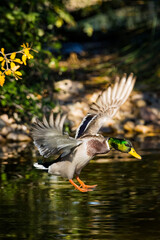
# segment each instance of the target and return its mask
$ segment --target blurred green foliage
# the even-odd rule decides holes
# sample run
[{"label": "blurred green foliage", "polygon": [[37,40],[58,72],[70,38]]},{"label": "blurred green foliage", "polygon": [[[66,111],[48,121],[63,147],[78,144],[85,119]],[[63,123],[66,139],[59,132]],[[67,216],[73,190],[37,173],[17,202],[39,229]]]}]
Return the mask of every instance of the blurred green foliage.
[{"label": "blurred green foliage", "polygon": [[[51,80],[51,72],[50,64],[54,65],[54,68],[58,70],[59,66],[58,63],[60,58],[59,51],[61,47],[56,31],[65,24],[69,26],[74,26],[75,22],[73,18],[64,8],[64,6],[61,1],[57,0],[41,0],[39,1],[17,0],[5,1],[1,4],[0,9],[0,46],[5,48],[6,52],[10,52],[19,50],[21,44],[27,42],[32,44],[34,48],[39,51],[39,54],[35,53],[35,59],[29,63],[29,67],[24,69],[23,78],[18,83],[14,80],[8,78],[2,90],[1,88],[0,104],[2,111],[7,111],[7,113],[16,111],[21,118],[30,117],[34,114],[41,115],[39,109],[43,107],[43,101],[46,105],[49,100],[51,108],[55,105],[48,99],[37,100],[36,98],[30,98],[29,95],[37,93],[42,95],[45,88],[50,84],[53,86],[53,80]],[[55,58],[49,49],[54,49],[57,54]]]},{"label": "blurred green foliage", "polygon": [[0,45],[11,50],[15,50],[14,47],[19,47],[19,43],[26,42],[33,43],[37,50],[42,50],[43,44],[52,43],[56,47],[55,41],[57,40],[55,32],[55,27],[61,27],[65,23],[66,23],[72,26],[76,23],[73,18],[69,13],[65,11],[62,2],[58,0],[43,0],[35,1],[21,0],[23,1],[17,0],[13,0],[11,1],[4,1],[0,8],[0,32],[1,36],[3,36],[0,40]]}]

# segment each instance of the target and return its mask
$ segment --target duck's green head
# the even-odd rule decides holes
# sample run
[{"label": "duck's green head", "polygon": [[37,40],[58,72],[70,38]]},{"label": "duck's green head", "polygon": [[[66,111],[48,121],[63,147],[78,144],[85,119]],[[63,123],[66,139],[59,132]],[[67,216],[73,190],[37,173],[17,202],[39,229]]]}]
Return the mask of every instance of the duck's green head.
[{"label": "duck's green head", "polygon": [[126,153],[128,153],[139,159],[141,159],[141,156],[137,154],[132,145],[130,141],[125,139],[115,138],[109,138],[108,141],[110,148],[113,148],[119,151]]}]

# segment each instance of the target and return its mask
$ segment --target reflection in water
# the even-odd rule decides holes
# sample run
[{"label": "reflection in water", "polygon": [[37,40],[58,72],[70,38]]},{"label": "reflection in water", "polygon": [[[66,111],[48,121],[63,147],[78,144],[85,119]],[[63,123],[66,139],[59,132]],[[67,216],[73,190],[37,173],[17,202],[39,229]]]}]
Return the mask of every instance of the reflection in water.
[{"label": "reflection in water", "polygon": [[[98,158],[90,163],[82,172],[81,179],[87,179],[87,184],[98,184],[97,188],[93,192],[83,193],[77,191],[72,188],[68,182],[58,177],[48,175],[48,173],[36,170],[32,166],[33,157],[31,157],[30,151],[23,152],[21,157],[17,157],[6,160],[2,160],[0,167],[1,174],[0,193],[0,217],[1,221],[0,228],[0,239],[46,239],[72,239],[76,240],[83,239],[143,239],[148,240],[159,239],[160,233],[160,170],[159,160],[160,152],[157,148],[160,142],[157,137],[152,143],[148,139],[140,146],[137,150],[143,157],[143,161],[129,161],[134,159],[127,155],[123,155],[119,154],[109,155],[109,162],[105,156]],[[152,151],[148,150],[148,145],[150,149],[154,146]]]}]

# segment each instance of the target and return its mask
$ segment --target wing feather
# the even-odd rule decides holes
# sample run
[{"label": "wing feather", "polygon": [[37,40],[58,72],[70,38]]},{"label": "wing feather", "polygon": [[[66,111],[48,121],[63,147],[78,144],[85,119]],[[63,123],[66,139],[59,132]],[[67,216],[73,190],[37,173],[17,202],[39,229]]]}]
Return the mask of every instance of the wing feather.
[{"label": "wing feather", "polygon": [[43,123],[46,128],[49,128],[50,127],[46,118],[44,114],[43,119]]},{"label": "wing feather", "polygon": [[114,100],[116,95],[119,82],[119,77],[117,77],[115,83],[113,87],[112,94],[112,100]]},{"label": "wing feather", "polygon": [[59,128],[62,133],[63,131],[63,126],[67,115],[65,114],[64,114],[61,119],[59,124]]},{"label": "wing feather", "polygon": [[109,86],[98,98],[96,102],[91,105],[90,110],[88,115],[91,114],[97,117],[93,117],[84,129],[82,124],[86,122],[84,120],[86,117],[83,119],[81,125],[80,123],[80,128],[83,129],[83,133],[81,130],[81,134],[78,134],[78,138],[79,137],[85,134],[97,134],[97,133],[104,123],[106,121],[113,118],[116,113],[122,104],[126,101],[130,94],[134,86],[136,79],[133,75],[133,73],[131,73],[128,77],[128,79],[126,74],[124,74],[122,78],[117,77],[113,86],[113,87]]},{"label": "wing feather", "polygon": [[[111,101],[111,86],[109,86],[106,93],[104,91],[104,95],[106,95],[106,105],[104,105],[104,107],[108,105],[110,105]],[[103,104],[103,103],[102,102],[102,104]]]},{"label": "wing feather", "polygon": [[62,151],[62,156],[64,156],[70,153],[72,149],[76,147],[82,143],[82,141],[81,140],[77,140],[74,138],[72,138],[68,135],[63,133],[63,128],[64,122],[66,118],[66,115],[62,115],[58,114],[56,118],[54,119],[53,113],[51,113],[49,118],[49,122],[44,115],[42,122],[41,121],[37,119],[32,128],[32,135],[34,142],[34,143],[37,147],[41,155],[45,157],[49,157],[54,154],[59,153],[57,152]]},{"label": "wing feather", "polygon": [[51,128],[54,128],[54,117],[53,112],[51,112],[49,118],[49,124]]},{"label": "wing feather", "polygon": [[60,118],[60,113],[59,113],[56,118],[55,121],[55,127],[59,132],[59,128]]},{"label": "wing feather", "polygon": [[119,82],[119,86],[117,90],[116,98],[119,99],[124,89],[126,81],[126,74],[124,74],[124,76],[122,78],[120,84]]}]

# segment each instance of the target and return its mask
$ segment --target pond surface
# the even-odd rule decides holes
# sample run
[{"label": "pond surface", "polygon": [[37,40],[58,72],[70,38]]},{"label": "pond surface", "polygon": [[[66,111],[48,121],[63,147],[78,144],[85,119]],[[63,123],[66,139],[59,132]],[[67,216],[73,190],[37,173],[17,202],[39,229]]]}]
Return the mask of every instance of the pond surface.
[{"label": "pond surface", "polygon": [[42,240],[61,239],[72,239],[76,240],[85,239],[90,240],[94,239],[121,240],[131,240],[135,239],[156,240],[160,239],[160,137],[148,137],[143,139],[137,138],[135,147],[137,151],[144,159],[137,161],[127,154],[116,153],[98,157],[84,168],[80,178],[89,184],[98,184],[97,188],[92,192],[84,193],[79,192],[72,187],[68,182],[59,177],[52,176],[43,171],[37,170],[32,167],[33,162],[37,159],[32,152],[33,146],[30,146],[21,153],[10,158],[2,157],[0,167],[1,174],[0,191],[0,239],[17,239],[21,240],[26,239]]}]

